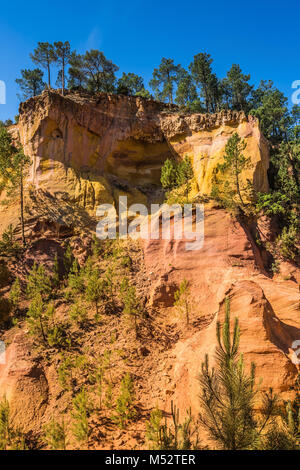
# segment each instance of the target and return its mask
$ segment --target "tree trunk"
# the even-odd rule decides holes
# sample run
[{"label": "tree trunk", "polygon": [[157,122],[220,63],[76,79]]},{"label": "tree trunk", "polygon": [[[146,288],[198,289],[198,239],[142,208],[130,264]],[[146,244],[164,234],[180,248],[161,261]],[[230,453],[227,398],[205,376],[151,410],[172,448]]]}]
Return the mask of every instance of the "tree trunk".
[{"label": "tree trunk", "polygon": [[64,57],[62,60],[62,94],[64,97],[64,68],[65,66],[64,61]]},{"label": "tree trunk", "polygon": [[48,88],[51,89],[50,73],[50,66],[49,61],[47,65],[48,71]]},{"label": "tree trunk", "polygon": [[186,305],[185,304],[186,314],[186,321],[188,327],[189,324],[189,307],[187,299],[185,303]]},{"label": "tree trunk", "polygon": [[47,343],[47,342],[44,330],[42,320],[40,315],[40,325],[43,338],[44,342]]},{"label": "tree trunk", "polygon": [[22,242],[24,248],[26,245],[25,235],[24,224],[24,205],[23,186],[23,167],[21,164],[20,175],[20,214],[21,222],[22,238]]}]

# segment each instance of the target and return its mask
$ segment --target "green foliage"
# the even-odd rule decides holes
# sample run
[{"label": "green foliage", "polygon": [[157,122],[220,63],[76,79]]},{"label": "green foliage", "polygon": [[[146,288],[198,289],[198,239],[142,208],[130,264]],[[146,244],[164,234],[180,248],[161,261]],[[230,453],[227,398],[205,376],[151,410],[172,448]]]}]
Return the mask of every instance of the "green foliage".
[{"label": "green foliage", "polygon": [[176,97],[175,101],[180,107],[185,108],[188,112],[192,109],[196,102],[198,97],[197,90],[192,77],[189,73],[184,70],[182,72],[180,80],[179,80],[176,92]]},{"label": "green foliage", "polygon": [[118,80],[117,85],[117,93],[120,94],[136,96],[141,96],[145,97],[150,98],[150,93],[145,90],[143,78],[133,73],[127,73],[127,74],[123,72],[122,77]]},{"label": "green foliage", "polygon": [[213,180],[212,197],[214,198],[228,208],[236,208],[244,210],[246,205],[244,200],[245,196],[249,198],[251,192],[251,186],[249,180],[246,184],[242,182],[241,177],[242,173],[251,167],[251,159],[244,156],[243,152],[246,147],[246,142],[235,132],[228,141],[225,148],[224,162],[217,165]]},{"label": "green foliage", "polygon": [[113,383],[109,382],[106,389],[105,396],[105,406],[109,409],[111,409],[113,405],[113,397],[112,388],[112,384]]},{"label": "green foliage", "polygon": [[5,451],[7,447],[11,437],[11,432],[10,413],[10,409],[9,404],[5,396],[2,401],[0,403],[0,449]]},{"label": "green foliage", "polygon": [[143,310],[141,306],[140,301],[136,294],[136,291],[134,286],[128,285],[126,291],[124,291],[123,302],[124,303],[123,312],[126,316],[127,314],[130,319],[133,319],[134,323],[136,338],[138,337],[139,329],[138,323],[138,319],[143,315]]},{"label": "green foliage", "polygon": [[249,101],[250,97],[253,87],[248,83],[250,79],[250,74],[248,75],[243,74],[241,69],[238,64],[233,64],[231,68],[227,73],[226,77],[222,82],[222,86],[227,102],[230,108],[236,110],[242,110],[247,113],[249,110]]},{"label": "green foliage", "polygon": [[136,411],[134,406],[135,396],[134,389],[134,385],[131,377],[129,373],[126,373],[122,379],[120,387],[120,392],[118,397],[116,401],[116,414],[114,418],[117,423],[121,429],[124,429],[129,421],[133,419],[136,415]]},{"label": "green foliage", "polygon": [[146,432],[146,437],[151,450],[190,450],[198,447],[198,437],[192,438],[197,429],[193,428],[193,420],[191,414],[191,410],[187,411],[187,416],[184,422],[180,425],[179,418],[179,411],[174,405],[172,400],[171,405],[171,424],[168,424],[166,417],[163,423],[163,413],[156,407],[151,413],[149,422],[147,423]]},{"label": "green foliage", "polygon": [[83,387],[79,393],[78,392],[73,401],[73,409],[72,413],[73,423],[73,432],[74,436],[79,444],[81,449],[85,449],[88,448],[88,441],[90,432],[89,421],[90,406],[86,390]]},{"label": "green foliage", "polygon": [[188,202],[188,195],[190,190],[191,184],[191,180],[193,176],[193,170],[191,161],[189,157],[185,156],[183,160],[179,162],[173,160],[167,159],[164,164],[161,171],[161,183],[163,188],[168,191],[168,195],[174,189],[179,187],[183,187],[184,189],[186,199]]},{"label": "green foliage", "polygon": [[129,268],[129,270],[132,266],[132,260],[130,256],[128,255],[126,255],[122,257],[121,262],[121,266],[125,268]]},{"label": "green foliage", "polygon": [[119,68],[104,56],[103,52],[96,50],[91,50],[82,55],[73,53],[70,60],[69,78],[69,86],[79,86],[85,88],[94,93],[104,92],[109,93],[113,93],[115,90],[115,85],[116,79],[115,74]]},{"label": "green foliage", "polygon": [[153,78],[149,83],[150,87],[154,90],[155,98],[164,101],[168,99],[169,103],[173,103],[174,86],[179,80],[181,75],[182,69],[180,65],[175,65],[173,60],[171,59],[162,58],[161,62],[158,69],[155,68],[153,72]]},{"label": "green foliage", "polygon": [[262,418],[255,418],[255,398],[258,391],[254,388],[255,380],[255,365],[252,363],[250,376],[245,371],[243,356],[238,357],[240,331],[237,317],[234,323],[233,329],[231,331],[229,298],[225,303],[225,318],[222,328],[220,322],[217,323],[217,335],[218,347],[216,353],[216,367],[210,370],[208,356],[206,355],[199,378],[201,389],[200,402],[203,410],[199,417],[203,427],[207,430],[210,437],[221,449],[232,450],[247,449],[255,447],[267,425],[271,423],[271,418],[275,411],[277,396],[273,395],[272,391],[264,395],[264,399],[261,411]]},{"label": "green foliage", "polygon": [[184,186],[185,188],[185,192],[187,201],[188,203],[188,197],[190,189],[190,182],[193,176],[193,170],[191,161],[189,157],[185,156],[183,160],[178,164],[177,169],[177,185],[180,186]]},{"label": "green foliage", "polygon": [[271,166],[270,173],[273,190],[267,194],[258,194],[256,207],[259,214],[262,211],[269,216],[273,218],[281,232],[277,238],[274,248],[274,253],[288,259],[295,259],[299,253],[300,211],[300,139],[285,141],[278,146],[273,148],[271,155]]},{"label": "green foliage", "polygon": [[43,342],[49,346],[48,335],[53,318],[54,314],[54,306],[51,304],[47,306],[44,304],[41,293],[37,293],[32,298],[27,314],[26,320],[30,334],[38,338],[42,337]]},{"label": "green foliage", "polygon": [[14,230],[12,225],[10,224],[7,229],[3,232],[2,236],[2,240],[0,242],[0,250],[1,254],[8,255],[17,255],[20,251],[21,250],[21,246],[15,241]]},{"label": "green foliage", "polygon": [[52,450],[66,450],[66,427],[63,418],[60,422],[52,418],[51,422],[44,426],[44,438],[47,446]]},{"label": "green foliage", "polygon": [[26,448],[25,440],[23,435],[18,429],[14,428],[11,420],[9,403],[4,395],[4,397],[0,402],[0,450],[25,450]]},{"label": "green foliage", "polygon": [[272,82],[268,82],[262,81],[257,89],[253,93],[253,107],[250,112],[250,114],[255,116],[259,119],[261,128],[265,136],[274,143],[278,143],[285,140],[291,123],[291,118],[288,109],[288,100],[284,95],[284,94],[274,87]]},{"label": "green foliage", "polygon": [[12,285],[9,295],[10,301],[12,305],[15,312],[19,311],[18,310],[19,305],[21,297],[21,288],[19,278],[16,278],[16,279]]},{"label": "green foliage", "polygon": [[107,372],[108,365],[105,359],[105,358],[101,356],[97,358],[97,363],[96,368],[90,378],[91,382],[95,385],[96,392],[98,396],[99,400],[99,410],[103,409],[102,408],[103,395],[104,385],[104,381],[106,370]]},{"label": "green foliage", "polygon": [[29,273],[27,280],[26,292],[28,299],[36,298],[37,295],[41,295],[41,299],[48,299],[52,291],[52,286],[51,279],[46,273],[45,269],[43,265],[38,265],[34,262],[33,268]]},{"label": "green foliage", "polygon": [[175,291],[174,296],[174,301],[175,299],[174,305],[178,310],[184,316],[186,320],[186,324],[189,325],[190,317],[190,298],[189,300],[190,292],[189,285],[188,281],[185,279],[179,284],[179,289]]},{"label": "green foliage", "polygon": [[30,54],[31,60],[37,65],[38,65],[47,70],[48,76],[48,87],[51,88],[50,71],[50,66],[55,60],[55,56],[54,49],[53,45],[52,45],[47,42],[38,42],[38,44],[33,54]]},{"label": "green foliage", "polygon": [[[51,327],[48,323],[47,334],[47,342],[49,346],[58,349],[60,349],[70,345],[70,340],[71,339],[67,338],[66,329],[65,325],[61,324],[52,324]],[[51,306],[47,308],[51,309],[46,311],[46,318],[48,318],[48,320],[53,318],[53,306]]]},{"label": "green foliage", "polygon": [[58,380],[61,387],[65,390],[72,390],[73,386],[73,382],[74,376],[73,372],[75,367],[75,363],[73,358],[69,355],[63,357],[61,362],[58,368]]},{"label": "green foliage", "polygon": [[22,238],[23,246],[25,246],[24,223],[24,210],[23,181],[28,172],[30,160],[24,153],[22,147],[17,147],[13,144],[12,139],[6,128],[0,125],[0,170],[1,174],[0,191],[5,189],[5,199],[1,201],[3,205],[7,205],[11,200],[15,200],[18,196],[20,200],[20,215],[22,234]]},{"label": "green foliage", "polygon": [[74,260],[72,249],[69,243],[68,243],[65,250],[63,259],[63,263],[66,275],[68,276],[69,273],[72,267]]},{"label": "green foliage", "polygon": [[162,187],[168,191],[172,190],[173,188],[177,186],[177,166],[175,161],[173,160],[167,159],[164,164],[161,171],[161,177],[160,182],[161,180]]},{"label": "green foliage", "polygon": [[193,80],[196,86],[200,88],[200,94],[204,99],[204,106],[206,112],[215,112],[219,110],[221,97],[221,93],[219,81],[216,76],[216,75],[212,73],[211,65],[212,61],[210,54],[204,53],[200,53],[195,55],[193,61],[189,67],[191,74]]},{"label": "green foliage", "polygon": [[87,318],[87,311],[85,307],[80,303],[82,302],[76,302],[76,303],[72,305],[69,311],[69,313],[71,321],[72,321],[80,325],[82,325],[86,322]]},{"label": "green foliage", "polygon": [[106,281],[100,278],[100,274],[98,269],[94,269],[89,275],[87,281],[85,293],[85,297],[87,301],[93,303],[96,309],[96,315],[100,314],[99,313],[99,304],[100,300],[105,300],[107,293],[107,286]]},{"label": "green foliage", "polygon": [[75,259],[70,270],[68,277],[68,287],[72,295],[75,296],[84,292],[85,287],[84,278],[84,274],[81,270],[77,259]]},{"label": "green foliage", "polygon": [[43,81],[43,72],[37,68],[32,70],[26,69],[21,70],[21,77],[15,80],[17,84],[20,88],[22,93],[22,98],[25,100],[32,97],[36,96],[42,93],[43,89],[45,88],[45,84]]},{"label": "green foliage", "polygon": [[277,418],[268,431],[259,443],[259,450],[300,450],[300,405],[299,382],[299,374],[295,381],[294,389],[296,390],[295,398],[284,403],[284,406],[279,407]]},{"label": "green foliage", "polygon": [[60,67],[61,76],[62,94],[64,94],[65,80],[65,68],[67,65],[69,61],[71,53],[70,43],[68,41],[64,42],[59,41],[54,43],[53,54],[54,60]]}]

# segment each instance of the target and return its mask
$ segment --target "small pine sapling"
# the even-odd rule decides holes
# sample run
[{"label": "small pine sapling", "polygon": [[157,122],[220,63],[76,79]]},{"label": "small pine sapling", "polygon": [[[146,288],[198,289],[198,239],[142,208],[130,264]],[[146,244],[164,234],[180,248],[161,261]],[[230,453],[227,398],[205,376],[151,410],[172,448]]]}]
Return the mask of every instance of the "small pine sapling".
[{"label": "small pine sapling", "polygon": [[52,418],[51,422],[44,426],[44,438],[46,443],[50,450],[66,450],[67,443],[66,440],[66,428],[65,423],[63,417],[60,422]]},{"label": "small pine sapling", "polygon": [[175,291],[174,298],[174,305],[182,316],[183,314],[184,316],[188,327],[190,320],[190,290],[188,281],[185,279],[179,284],[179,289]]}]

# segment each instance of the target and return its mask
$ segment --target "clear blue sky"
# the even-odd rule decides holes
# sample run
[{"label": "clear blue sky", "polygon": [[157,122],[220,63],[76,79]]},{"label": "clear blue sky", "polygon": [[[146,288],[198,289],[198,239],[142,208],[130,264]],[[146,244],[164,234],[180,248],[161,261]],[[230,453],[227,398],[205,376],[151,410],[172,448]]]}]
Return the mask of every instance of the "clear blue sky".
[{"label": "clear blue sky", "polygon": [[232,0],[160,0],[139,1],[135,0],[93,1],[21,0],[1,2],[0,25],[0,80],[6,81],[7,91],[7,105],[0,105],[0,119],[13,118],[18,109],[17,87],[14,80],[20,75],[20,69],[32,67],[29,55],[39,41],[61,41],[69,40],[73,49],[81,52],[91,48],[97,48],[103,51],[105,55],[120,67],[120,72],[134,72],[142,75],[147,83],[150,78],[154,67],[158,65],[162,57],[169,57],[184,66],[188,66],[194,55],[200,52],[209,52],[214,60],[213,67],[218,76],[223,77],[234,62],[240,64],[244,73],[250,73],[252,82],[256,84],[262,79],[271,79],[290,99],[291,95],[291,83],[300,78],[300,44],[299,37],[300,5],[299,1],[253,0],[247,2]]}]

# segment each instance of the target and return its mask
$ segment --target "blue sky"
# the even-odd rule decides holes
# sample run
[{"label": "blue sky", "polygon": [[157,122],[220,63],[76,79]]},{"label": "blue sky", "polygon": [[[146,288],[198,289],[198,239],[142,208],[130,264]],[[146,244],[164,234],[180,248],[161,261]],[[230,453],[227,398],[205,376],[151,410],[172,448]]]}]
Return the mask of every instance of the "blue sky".
[{"label": "blue sky", "polygon": [[38,41],[70,41],[72,48],[80,52],[93,48],[101,49],[107,57],[120,67],[120,72],[134,72],[142,75],[147,83],[150,78],[154,67],[158,66],[162,57],[169,57],[184,66],[188,66],[194,55],[200,52],[209,52],[214,60],[213,67],[218,76],[223,77],[234,62],[240,64],[244,73],[251,73],[251,82],[257,85],[260,79],[271,79],[290,99],[292,91],[291,85],[294,80],[300,79],[300,44],[299,37],[300,3],[295,1],[253,0],[246,2],[231,0],[202,1],[198,0],[152,0],[145,2],[135,0],[93,1],[78,2],[69,0],[61,1],[14,0],[10,2],[1,2],[0,25],[0,80],[5,81],[7,89],[7,105],[0,105],[0,119],[13,118],[18,110],[17,86],[14,79],[20,76],[20,69],[33,67],[28,54],[35,48]]}]

